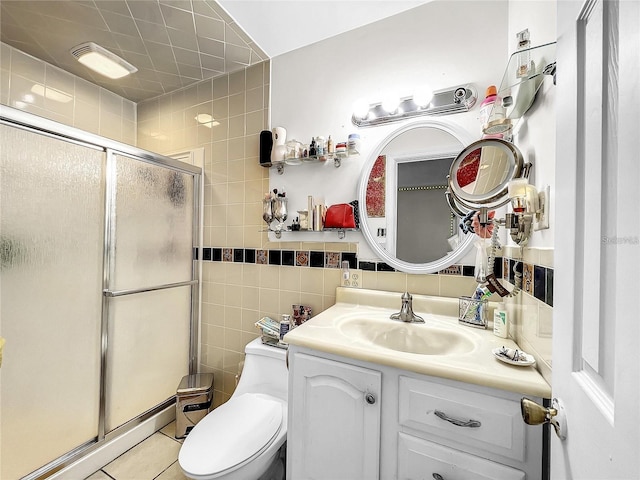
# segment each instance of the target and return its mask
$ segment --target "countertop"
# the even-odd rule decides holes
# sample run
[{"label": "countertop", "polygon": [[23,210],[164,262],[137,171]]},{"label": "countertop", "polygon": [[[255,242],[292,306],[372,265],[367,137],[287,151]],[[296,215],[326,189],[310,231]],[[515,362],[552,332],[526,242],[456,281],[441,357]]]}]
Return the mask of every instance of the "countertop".
[{"label": "countertop", "polygon": [[551,388],[534,366],[518,366],[506,364],[495,357],[491,350],[502,347],[519,348],[513,340],[496,337],[491,330],[472,328],[458,323],[458,298],[450,298],[413,295],[413,309],[416,314],[424,318],[426,323],[418,328],[455,330],[464,329],[458,332],[474,342],[472,351],[448,355],[427,355],[403,352],[380,347],[344,333],[340,327],[340,319],[357,317],[373,319],[378,322],[388,320],[390,328],[399,321],[388,319],[389,315],[398,312],[401,304],[400,293],[338,287],[335,305],[287,333],[284,339],[287,343],[353,359],[397,368],[417,373],[500,389],[525,395],[530,395],[542,398],[551,398]]}]

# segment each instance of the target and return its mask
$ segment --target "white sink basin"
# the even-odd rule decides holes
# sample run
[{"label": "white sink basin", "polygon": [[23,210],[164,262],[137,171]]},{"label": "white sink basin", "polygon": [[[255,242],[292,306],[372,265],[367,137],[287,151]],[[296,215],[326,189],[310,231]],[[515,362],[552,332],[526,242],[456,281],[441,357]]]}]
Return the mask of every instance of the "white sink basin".
[{"label": "white sink basin", "polygon": [[427,355],[449,355],[464,354],[472,351],[475,347],[475,342],[461,331],[455,329],[439,328],[429,325],[429,320],[424,324],[398,322],[390,319],[386,321],[363,318],[350,318],[339,322],[338,327],[341,333],[354,340],[360,341],[388,349],[408,353]]}]

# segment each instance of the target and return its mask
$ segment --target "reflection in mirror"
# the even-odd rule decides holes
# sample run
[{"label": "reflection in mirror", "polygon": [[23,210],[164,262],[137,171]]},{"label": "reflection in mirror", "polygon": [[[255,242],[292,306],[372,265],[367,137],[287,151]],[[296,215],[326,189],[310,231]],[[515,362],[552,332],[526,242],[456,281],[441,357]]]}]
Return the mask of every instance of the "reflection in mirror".
[{"label": "reflection in mirror", "polygon": [[461,162],[456,174],[457,181],[462,190],[470,194],[485,194],[493,190],[499,185],[503,183],[508,172],[507,166],[508,162],[507,156],[505,152],[496,148],[491,147],[487,147],[483,149],[478,148],[469,153]]},{"label": "reflection in mirror", "polygon": [[464,146],[468,136],[466,132],[436,120],[428,120],[404,126],[387,137],[375,150],[365,165],[360,183],[359,194],[361,205],[361,228],[372,249],[388,264],[399,270],[411,273],[429,273],[436,272],[453,264],[465,254],[471,238],[460,233],[457,227],[459,220],[450,210],[444,194],[448,185],[447,177],[452,163]]},{"label": "reflection in mirror", "polygon": [[[448,241],[455,233],[455,218],[450,211],[444,197],[449,169],[454,157],[447,155],[431,158],[423,156],[404,158],[398,157],[392,158],[389,167],[395,169],[396,184],[394,189],[390,184],[388,199],[379,187],[387,187],[377,180],[380,176],[372,172],[369,178],[366,208],[370,218],[380,218],[386,220],[381,202],[377,200],[384,197],[395,215],[396,221],[395,228],[387,228],[386,240],[380,243],[400,260],[412,263],[426,263],[444,256],[452,249]],[[386,155],[380,155],[376,163],[387,166]],[[394,175],[383,175],[386,180]],[[431,241],[425,242],[426,237]]]},{"label": "reflection in mirror", "polygon": [[485,139],[474,143],[465,148],[452,163],[449,179],[450,188],[456,202],[468,209],[495,208],[508,202],[507,189],[508,183],[515,178],[519,178],[527,173],[527,166],[523,164],[522,154],[512,143],[497,139]]}]

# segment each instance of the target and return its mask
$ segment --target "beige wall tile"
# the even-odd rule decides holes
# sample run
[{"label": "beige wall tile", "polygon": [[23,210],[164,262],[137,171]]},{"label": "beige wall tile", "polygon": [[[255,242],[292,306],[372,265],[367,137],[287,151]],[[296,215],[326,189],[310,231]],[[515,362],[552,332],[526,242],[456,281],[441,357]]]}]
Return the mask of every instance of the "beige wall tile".
[{"label": "beige wall tile", "polygon": [[262,288],[260,291],[260,312],[261,316],[269,316],[272,318],[276,319],[280,313],[280,290],[276,289],[271,289]]},{"label": "beige wall tile", "polygon": [[324,274],[323,269],[318,268],[300,267],[300,291],[306,294],[306,293],[322,295],[324,292]]},{"label": "beige wall tile", "polygon": [[269,265],[259,266],[260,283],[259,284],[261,288],[274,289],[280,289],[279,280],[279,273],[280,267],[273,266]]},{"label": "beige wall tile", "polygon": [[[240,226],[244,225],[244,205],[240,203],[235,204],[229,204],[227,207],[227,226]],[[242,243],[238,243],[237,245],[242,245]]]},{"label": "beige wall tile", "polygon": [[399,272],[382,272],[378,274],[377,289],[390,291],[397,292],[403,292],[407,291],[407,274]]},{"label": "beige wall tile", "polygon": [[242,286],[238,285],[234,285],[226,284],[224,290],[224,304],[228,306],[237,307],[242,307]]},{"label": "beige wall tile", "polygon": [[292,305],[297,304],[308,304],[304,302],[310,302],[310,297],[318,297],[316,296],[304,296],[297,290],[293,291],[285,290],[280,289],[278,302],[279,300],[278,320],[280,320],[280,314],[287,314],[291,315],[293,313],[292,309]]},{"label": "beige wall tile", "polygon": [[554,249],[539,249],[539,254],[540,260],[538,264],[549,268],[554,268]]},{"label": "beige wall tile", "polygon": [[361,284],[362,288],[371,289],[378,289],[378,282],[379,274],[375,272],[369,271],[363,271],[362,276],[362,280]]},{"label": "beige wall tile", "polygon": [[243,264],[243,285],[247,287],[257,287],[261,285],[260,280],[260,273],[261,266],[253,264]]},{"label": "beige wall tile", "polygon": [[286,290],[291,291],[300,292],[301,282],[301,268],[297,267],[284,266],[280,268],[279,276],[280,288],[282,290]]},{"label": "beige wall tile", "polygon": [[[244,226],[227,226],[227,236],[225,244],[222,246],[233,247],[239,245],[244,245]],[[242,210],[241,208],[240,213],[241,215]]]},{"label": "beige wall tile", "polygon": [[336,288],[341,285],[341,279],[342,269],[324,269],[323,294],[326,295],[331,295],[335,296]]},{"label": "beige wall tile", "polygon": [[[248,332],[254,337],[260,335],[260,330],[254,325],[261,317],[258,310],[252,310],[244,308],[241,311],[241,329],[243,334]],[[243,335],[243,340],[247,336]],[[248,341],[243,344],[246,345]]]},{"label": "beige wall tile", "polygon": [[440,296],[451,297],[470,296],[474,293],[476,286],[476,280],[472,277],[467,277],[451,275],[440,275]]},{"label": "beige wall tile", "polygon": [[439,295],[440,285],[440,281],[438,275],[413,275],[409,274],[407,277],[407,290],[412,294],[434,295],[435,296]]}]

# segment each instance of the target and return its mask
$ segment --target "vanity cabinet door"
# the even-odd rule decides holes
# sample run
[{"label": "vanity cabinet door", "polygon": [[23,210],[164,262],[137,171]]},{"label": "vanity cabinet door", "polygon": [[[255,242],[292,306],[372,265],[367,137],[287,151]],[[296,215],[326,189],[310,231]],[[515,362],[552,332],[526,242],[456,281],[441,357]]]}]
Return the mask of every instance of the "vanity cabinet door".
[{"label": "vanity cabinet door", "polygon": [[295,353],[290,360],[290,380],[288,448],[287,455],[288,461],[287,478],[297,480],[312,479],[316,480],[357,479],[379,479],[380,412],[381,372],[299,353]]},{"label": "vanity cabinet door", "polygon": [[523,471],[465,453],[405,434],[399,432],[398,445],[398,480],[496,480],[523,480],[527,477]]}]

